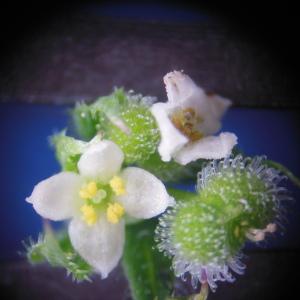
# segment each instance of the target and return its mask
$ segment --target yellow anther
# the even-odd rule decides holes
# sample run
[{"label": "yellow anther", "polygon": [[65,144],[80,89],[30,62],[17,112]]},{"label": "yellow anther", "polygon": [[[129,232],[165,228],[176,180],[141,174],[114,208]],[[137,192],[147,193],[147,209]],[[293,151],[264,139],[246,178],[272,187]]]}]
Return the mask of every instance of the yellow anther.
[{"label": "yellow anther", "polygon": [[92,181],[88,183],[87,188],[88,191],[93,198],[96,194],[97,192],[97,185],[95,181]]},{"label": "yellow anther", "polygon": [[92,206],[84,204],[80,209],[83,215],[82,218],[86,223],[90,226],[94,225],[97,221],[97,215],[94,208]]},{"label": "yellow anther", "polygon": [[118,203],[113,203],[115,204],[109,204],[108,208],[107,209],[107,220],[111,223],[115,224],[119,222],[120,218],[123,216],[125,211],[124,210],[123,206]]},{"label": "yellow anther", "polygon": [[114,203],[113,205],[113,209],[116,214],[121,217],[123,216],[125,211],[123,206],[122,205],[118,203]]},{"label": "yellow anther", "polygon": [[89,199],[90,195],[83,187],[79,192],[80,197],[85,200]]},{"label": "yellow anther", "polygon": [[82,187],[79,192],[80,197],[85,200],[93,198],[96,194],[98,189],[97,190],[97,185],[95,181],[92,181]]},{"label": "yellow anther", "polygon": [[124,180],[120,177],[118,176],[114,176],[110,181],[109,183],[114,193],[118,196],[124,195],[126,192]]}]

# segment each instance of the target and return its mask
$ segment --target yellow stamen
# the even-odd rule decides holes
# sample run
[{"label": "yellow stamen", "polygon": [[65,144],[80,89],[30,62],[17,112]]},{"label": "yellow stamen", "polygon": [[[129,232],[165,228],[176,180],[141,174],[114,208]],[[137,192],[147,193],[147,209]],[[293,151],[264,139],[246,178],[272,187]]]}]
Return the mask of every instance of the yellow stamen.
[{"label": "yellow stamen", "polygon": [[110,181],[109,183],[114,193],[118,196],[124,195],[126,192],[124,180],[120,177],[118,176],[114,176]]},{"label": "yellow stamen", "polygon": [[176,111],[175,111],[171,117],[171,120],[175,127],[180,131],[192,141],[196,141],[202,138],[203,134],[196,128],[199,123],[203,122],[203,120],[198,116],[193,108],[188,108]]},{"label": "yellow stamen", "polygon": [[118,223],[120,219],[124,214],[124,209],[122,205],[118,203],[113,203],[115,204],[109,204],[108,208],[107,209],[107,219],[110,223],[114,224]]},{"label": "yellow stamen", "polygon": [[80,210],[82,213],[83,214],[82,219],[90,226],[94,225],[97,221],[97,215],[95,210],[92,206],[84,204],[80,209]]},{"label": "yellow stamen", "polygon": [[91,199],[96,195],[98,188],[97,190],[97,185],[95,181],[92,181],[82,187],[79,192],[80,197],[85,200],[90,199]]},{"label": "yellow stamen", "polygon": [[95,181],[92,181],[88,183],[87,188],[88,192],[93,196],[95,196],[97,192],[97,185]]},{"label": "yellow stamen", "polygon": [[114,203],[113,206],[113,208],[116,214],[117,214],[121,217],[123,216],[125,211],[123,206],[122,205],[118,203]]}]

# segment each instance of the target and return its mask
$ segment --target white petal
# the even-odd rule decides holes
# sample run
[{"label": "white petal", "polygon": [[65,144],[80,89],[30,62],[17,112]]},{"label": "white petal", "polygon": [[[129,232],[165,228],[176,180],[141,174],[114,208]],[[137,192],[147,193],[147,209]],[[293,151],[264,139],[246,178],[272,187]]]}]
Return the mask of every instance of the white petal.
[{"label": "white petal", "polygon": [[184,146],[188,142],[188,138],[186,137],[174,126],[169,117],[168,114],[170,107],[165,103],[156,103],[151,107],[151,111],[157,122],[160,131],[161,139],[160,143],[158,147],[158,151],[163,161],[170,161],[173,153],[174,153]]},{"label": "white petal", "polygon": [[42,181],[35,186],[31,196],[26,199],[27,202],[32,203],[34,208],[38,214],[45,218],[56,221],[66,219],[72,217],[75,213],[76,207],[76,203],[79,197],[78,193],[80,188],[83,181],[81,177],[77,174],[69,172],[62,172]]},{"label": "white petal", "polygon": [[198,129],[206,135],[211,135],[217,132],[221,126],[220,120],[223,115],[231,104],[230,100],[214,94],[207,94],[201,87],[196,85],[194,81],[187,75],[181,72],[175,71],[165,75],[164,80],[168,96],[169,103],[175,106],[183,108],[193,108],[195,111],[203,120]]},{"label": "white petal", "polygon": [[228,99],[220,96],[216,94],[212,94],[210,95],[206,95],[211,106],[211,113],[215,118],[220,119],[232,104],[231,100]]},{"label": "white petal", "polygon": [[86,142],[86,146],[87,146],[85,150],[88,148],[92,147],[92,146],[97,144],[102,141],[101,136],[101,134],[96,134],[87,144]]},{"label": "white petal", "polygon": [[69,225],[69,234],[71,242],[74,248],[97,272],[101,273],[102,278],[106,278],[111,271],[116,267],[122,255],[124,243],[124,224],[123,220],[117,224],[112,224],[107,221],[105,215],[102,215],[97,223],[91,226],[89,226],[83,221],[78,218],[74,218]]},{"label": "white petal", "polygon": [[164,76],[164,82],[166,87],[168,98],[168,102],[174,106],[182,108],[193,108],[197,114],[203,118],[207,113],[207,108],[209,108],[207,104],[207,96],[205,92],[201,87],[197,86],[195,82],[187,75],[182,72],[177,71],[173,71]]},{"label": "white petal", "polygon": [[223,115],[230,106],[231,105],[231,101],[218,95],[214,94],[210,95],[205,94],[199,102],[199,114],[203,120],[199,127],[199,130],[208,136],[216,133],[221,127],[221,119]]},{"label": "white petal", "polygon": [[203,159],[219,159],[227,156],[231,154],[232,149],[237,143],[237,138],[235,134],[226,132],[221,134],[218,136],[211,136],[203,138],[196,142],[189,144],[179,151],[174,155],[174,159],[180,164],[185,165],[192,161],[202,158]]},{"label": "white petal", "polygon": [[129,167],[124,169],[120,176],[125,182],[126,195],[116,197],[116,200],[121,203],[124,207],[126,212],[131,216],[137,218],[141,218],[145,219],[153,217],[165,211],[166,208],[174,203],[174,199],[169,196],[164,185],[160,180],[150,173],[142,169],[134,167]]},{"label": "white petal", "polygon": [[78,164],[78,168],[81,175],[90,178],[97,179],[103,183],[107,183],[112,177],[115,174],[120,170],[122,163],[124,159],[124,155],[121,149],[114,143],[106,140],[102,140],[100,142],[92,144],[83,154],[79,160]]},{"label": "white petal", "polygon": [[168,99],[168,101],[174,105],[179,106],[180,106],[184,105],[185,101],[193,96],[194,93],[197,92],[198,87],[190,77],[182,72],[178,71],[174,71],[169,73],[164,76],[164,81],[167,93]]}]

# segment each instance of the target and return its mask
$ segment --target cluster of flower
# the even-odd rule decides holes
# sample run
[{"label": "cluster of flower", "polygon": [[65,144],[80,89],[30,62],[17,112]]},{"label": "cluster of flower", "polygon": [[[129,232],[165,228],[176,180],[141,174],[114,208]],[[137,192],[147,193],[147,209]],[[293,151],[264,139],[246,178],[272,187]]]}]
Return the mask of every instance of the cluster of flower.
[{"label": "cluster of flower", "polygon": [[[90,141],[86,142],[69,137],[64,133],[56,135],[52,140],[63,171],[37,184],[30,197],[26,199],[43,218],[57,221],[69,219],[68,232],[72,246],[82,259],[104,278],[115,268],[122,256],[125,238],[125,226],[129,221],[159,217],[158,225],[153,236],[159,250],[172,258],[172,265],[175,275],[181,277],[190,274],[193,286],[206,283],[215,290],[217,281],[233,281],[232,271],[241,274],[244,269],[241,250],[246,240],[258,242],[265,239],[266,235],[273,233],[281,222],[281,202],[287,198],[284,189],[278,186],[283,177],[278,171],[267,166],[263,157],[247,158],[231,153],[238,140],[235,134],[226,132],[215,135],[220,129],[222,116],[231,104],[229,100],[214,94],[209,94],[195,84],[191,78],[182,72],[174,71],[163,77],[169,101],[152,103],[154,99],[117,90],[113,96],[103,97],[90,105],[79,103],[72,113],[79,133]],[[177,181],[187,175],[198,181],[195,193],[177,193],[165,187],[164,181]]]}]

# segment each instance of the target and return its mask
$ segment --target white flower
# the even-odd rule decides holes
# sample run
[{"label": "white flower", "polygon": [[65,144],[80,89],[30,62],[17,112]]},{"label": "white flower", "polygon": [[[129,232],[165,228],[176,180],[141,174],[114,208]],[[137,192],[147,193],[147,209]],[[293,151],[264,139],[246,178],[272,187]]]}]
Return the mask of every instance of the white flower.
[{"label": "white flower", "polygon": [[26,199],[42,217],[55,221],[71,219],[69,226],[69,234],[71,242],[76,251],[98,272],[105,278],[117,264],[123,252],[124,236],[124,221],[122,217],[125,212],[132,217],[145,219],[153,217],[163,212],[174,200],[168,194],[162,182],[150,173],[140,168],[130,167],[120,170],[124,157],[123,153],[117,145],[110,141],[103,140],[97,142],[89,143],[85,149],[78,163],[79,174],[68,172],[61,172],[41,182],[35,186],[31,196]]},{"label": "white flower", "polygon": [[174,71],[165,75],[164,80],[168,98],[168,102],[164,103],[156,103],[151,107],[151,111],[157,121],[161,136],[161,140],[159,145],[158,150],[163,161],[169,161],[173,158],[180,164],[185,165],[192,161],[199,159],[219,159],[229,155],[232,149],[237,142],[237,138],[235,134],[226,132],[222,133],[217,136],[213,136],[221,127],[220,119],[231,104],[230,100],[224,98],[214,94],[206,94],[204,90],[195,84],[190,77],[178,71]]}]

